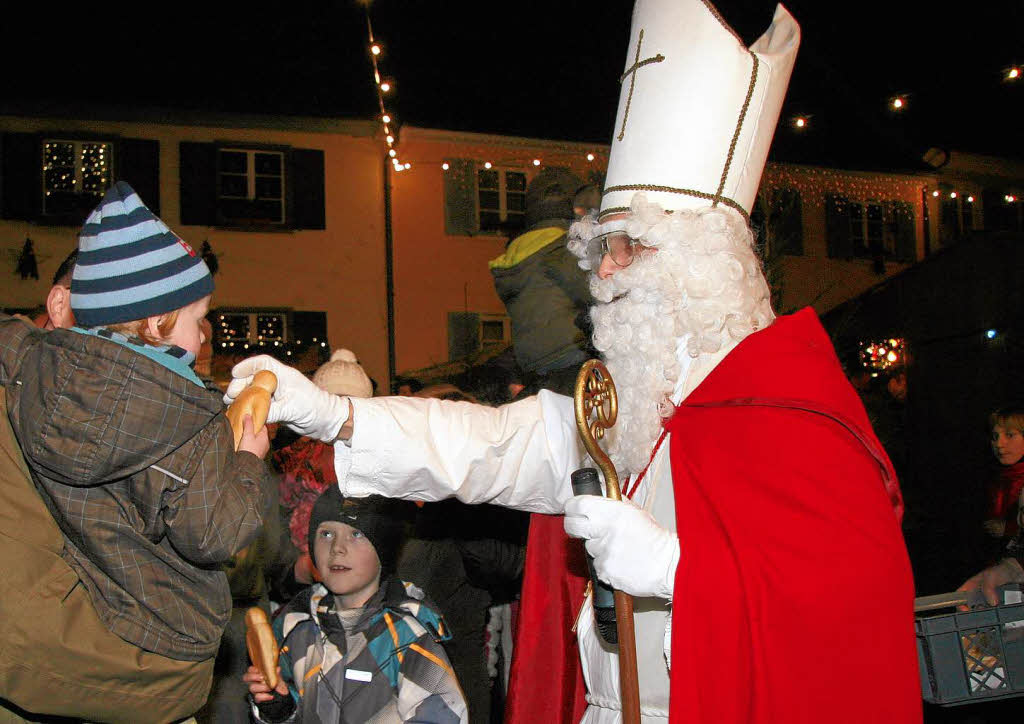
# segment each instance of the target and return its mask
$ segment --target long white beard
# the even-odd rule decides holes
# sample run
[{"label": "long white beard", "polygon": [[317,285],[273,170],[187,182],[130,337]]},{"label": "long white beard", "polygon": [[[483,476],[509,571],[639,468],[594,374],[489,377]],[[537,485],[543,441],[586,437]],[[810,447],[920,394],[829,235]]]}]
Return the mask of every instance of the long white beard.
[{"label": "long white beard", "polygon": [[[638,255],[630,266],[619,269],[608,279],[591,278],[591,290],[598,303],[592,310],[595,347],[602,353],[618,392],[618,420],[607,436],[609,456],[622,476],[640,472],[647,465],[665,419],[675,411],[670,399],[681,373],[680,349],[693,358],[718,351],[726,340],[740,340],[774,321],[767,288],[745,219],[734,211],[719,207],[665,214],[659,206],[647,203],[644,194],[635,195],[625,231],[658,252]],[[599,229],[584,222],[571,229],[569,247],[578,253]]]}]

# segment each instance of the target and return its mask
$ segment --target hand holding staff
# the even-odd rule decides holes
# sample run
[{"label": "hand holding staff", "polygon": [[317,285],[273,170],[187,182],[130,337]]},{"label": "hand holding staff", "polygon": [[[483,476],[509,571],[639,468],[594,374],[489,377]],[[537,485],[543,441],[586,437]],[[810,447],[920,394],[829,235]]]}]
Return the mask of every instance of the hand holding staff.
[{"label": "hand holding staff", "polygon": [[[614,383],[606,367],[599,360],[593,359],[584,364],[577,376],[574,397],[576,423],[579,434],[588,453],[604,474],[607,497],[617,501],[621,499],[618,477],[613,464],[597,443],[614,424],[617,417],[617,396]],[[620,691],[624,724],[640,724],[640,704],[632,598],[621,591],[614,591],[616,621],[618,631]]]}]

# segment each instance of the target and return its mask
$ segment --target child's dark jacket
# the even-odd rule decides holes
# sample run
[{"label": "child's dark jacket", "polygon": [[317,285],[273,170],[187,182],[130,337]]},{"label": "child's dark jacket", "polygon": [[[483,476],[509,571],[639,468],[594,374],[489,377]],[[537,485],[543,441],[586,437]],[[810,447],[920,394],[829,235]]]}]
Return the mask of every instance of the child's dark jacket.
[{"label": "child's dark jacket", "polygon": [[256,721],[279,721],[328,724],[356,722],[430,722],[434,724],[463,724],[469,720],[465,699],[440,641],[450,638],[441,616],[424,600],[418,589],[392,576],[383,580],[378,591],[362,609],[337,612],[334,596],[318,583],[299,594],[275,617],[273,628],[279,643],[287,647],[280,659],[282,674],[289,686],[294,703],[287,718],[271,717],[257,708],[254,712]]},{"label": "child's dark jacket", "polygon": [[117,342],[68,330],[44,332],[0,314],[0,384],[7,390],[9,419],[36,484],[65,537],[64,557],[78,574],[105,626],[126,641],[169,658],[196,661],[213,657],[232,606],[226,578],[219,565],[248,544],[260,528],[271,479],[264,462],[249,453],[234,453],[232,434],[219,395]]}]

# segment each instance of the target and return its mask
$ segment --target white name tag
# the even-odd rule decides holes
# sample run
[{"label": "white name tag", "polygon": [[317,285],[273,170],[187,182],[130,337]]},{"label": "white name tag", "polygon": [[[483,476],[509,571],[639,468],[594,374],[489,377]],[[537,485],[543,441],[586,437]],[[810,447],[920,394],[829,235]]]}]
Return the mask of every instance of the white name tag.
[{"label": "white name tag", "polygon": [[370,682],[372,678],[372,673],[368,671],[364,671],[352,669],[346,669],[345,676],[346,679],[363,682]]}]

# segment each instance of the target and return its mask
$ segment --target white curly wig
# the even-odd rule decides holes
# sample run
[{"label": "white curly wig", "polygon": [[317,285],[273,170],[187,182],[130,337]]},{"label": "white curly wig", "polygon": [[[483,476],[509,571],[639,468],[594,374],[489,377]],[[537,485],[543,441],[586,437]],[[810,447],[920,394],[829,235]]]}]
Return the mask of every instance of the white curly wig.
[{"label": "white curly wig", "polygon": [[[768,326],[774,321],[769,292],[746,220],[735,210],[721,206],[666,213],[659,205],[648,202],[645,193],[636,193],[625,221],[625,233],[658,253],[638,255],[632,264],[601,280],[592,268],[591,289],[597,305],[592,308],[595,347],[603,354],[619,395],[619,420],[609,433],[609,454],[620,473],[638,473],[646,466],[665,419],[673,413],[671,397],[682,370],[681,359],[719,351],[729,340],[738,342],[753,332]],[[591,217],[571,226],[568,247],[581,258],[580,267],[590,268],[585,256],[587,242],[603,230]]]}]

